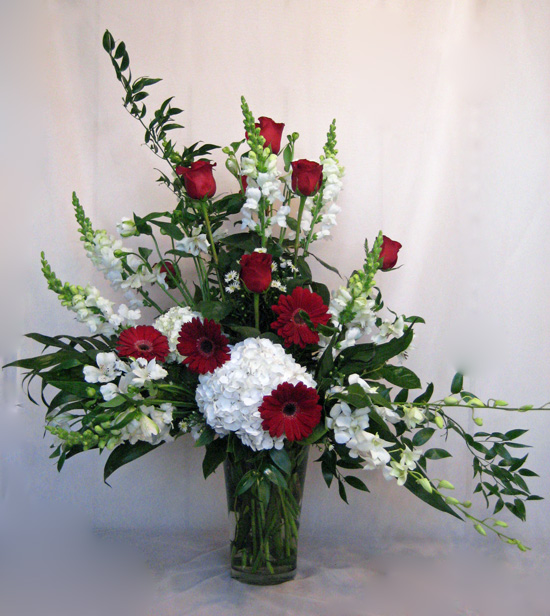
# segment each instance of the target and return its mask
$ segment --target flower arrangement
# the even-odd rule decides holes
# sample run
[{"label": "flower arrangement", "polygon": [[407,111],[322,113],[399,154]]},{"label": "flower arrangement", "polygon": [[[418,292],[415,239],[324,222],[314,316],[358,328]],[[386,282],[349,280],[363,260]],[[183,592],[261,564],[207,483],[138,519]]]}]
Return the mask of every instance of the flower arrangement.
[{"label": "flower arrangement", "polygon": [[[295,571],[300,508],[308,449],[316,451],[326,485],[337,484],[340,497],[347,502],[347,489],[368,490],[365,472],[379,470],[434,508],[470,522],[480,535],[490,533],[524,551],[528,548],[507,533],[507,523],[495,517],[504,507],[522,521],[526,519],[525,502],[541,498],[531,493],[526,480],[536,475],[525,466],[527,455],[516,456],[524,430],[467,433],[455,416],[467,411],[481,427],[478,408],[504,409],[508,403],[494,399],[484,402],[463,387],[463,375],[454,376],[449,397],[433,402],[433,384],[423,389],[418,375],[402,365],[421,317],[400,315],[385,306],[375,278],[395,268],[402,245],[379,232],[371,246],[365,242],[365,261],[332,295],[326,285],[313,279],[308,262],[313,244],[328,237],[340,211],[337,202],[345,172],[338,159],[335,122],[331,123],[320,160],[296,159],[297,132],[283,138],[285,125],[266,117],[255,118],[243,97],[244,137],[224,148],[227,170],[235,177],[235,192],[218,198],[213,164],[207,157],[217,146],[197,143],[180,149],[168,135],[180,126],[175,119],[182,111],[168,99],[149,118],[146,107],[147,89],[160,80],[143,77],[132,80],[126,47],[106,32],[102,42],[124,91],[124,107],[144,128],[144,142],[168,167],[158,180],[175,193],[175,209],[122,219],[116,228],[121,239],[93,227],[75,193],[72,204],[86,254],[115,290],[124,294],[124,302],[117,306],[94,287],[61,282],[42,253],[42,270],[49,287],[78,321],[89,328],[89,336],[27,334],[45,348],[40,355],[8,364],[27,370],[25,382],[40,378],[48,432],[55,437],[52,456],[60,469],[71,456],[93,449],[110,452],[105,465],[105,481],[119,467],[188,432],[205,451],[203,470],[205,478],[225,463],[229,509],[233,517],[232,574],[245,582],[270,583],[291,579]],[[458,434],[471,454],[476,487],[491,512],[486,518],[473,515],[471,502],[454,499],[449,481],[429,479],[432,465],[451,455],[436,437]],[[192,262],[197,273],[193,284],[182,276],[182,264]],[[124,244],[130,236],[146,240],[136,250]],[[166,299],[168,308],[150,292],[156,286]],[[237,233],[227,233],[231,222],[241,226]]]}]

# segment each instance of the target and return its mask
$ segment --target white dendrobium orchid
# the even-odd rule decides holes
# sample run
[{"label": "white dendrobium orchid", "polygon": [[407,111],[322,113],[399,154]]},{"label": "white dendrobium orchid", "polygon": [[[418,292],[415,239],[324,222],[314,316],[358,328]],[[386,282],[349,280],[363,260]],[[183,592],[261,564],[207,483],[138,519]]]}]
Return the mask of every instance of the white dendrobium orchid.
[{"label": "white dendrobium orchid", "polygon": [[377,434],[373,434],[366,431],[356,433],[352,439],[347,443],[347,447],[350,448],[350,456],[354,458],[362,458],[365,462],[363,468],[366,470],[373,470],[379,467],[384,466],[389,462],[391,458],[386,448],[392,446],[392,443],[384,440]]},{"label": "white dendrobium orchid", "polygon": [[402,452],[400,462],[403,466],[409,470],[414,470],[417,464],[417,462],[420,458],[422,454],[421,450],[416,448],[410,449],[407,445]]},{"label": "white dendrobium orchid", "polygon": [[348,381],[350,385],[355,384],[359,385],[367,394],[376,394],[378,391],[378,386],[371,386],[363,379],[357,374],[352,374],[348,376]]},{"label": "white dendrobium orchid", "polygon": [[380,325],[378,334],[372,337],[372,341],[376,344],[380,344],[386,342],[392,338],[400,338],[404,332],[404,320],[402,315],[394,321],[385,321]]},{"label": "white dendrobium orchid", "polygon": [[194,227],[192,230],[191,235],[175,242],[176,249],[183,251],[194,256],[199,256],[201,252],[207,253],[210,245],[205,234],[201,232],[201,227]]},{"label": "white dendrobium orchid", "polygon": [[367,407],[353,410],[346,402],[342,401],[334,405],[329,414],[326,420],[326,427],[333,430],[335,441],[340,444],[347,444],[357,433],[365,430],[369,425],[369,413],[370,411]]},{"label": "white dendrobium orchid", "polygon": [[145,358],[139,358],[130,363],[131,376],[132,374],[131,385],[143,387],[149,381],[158,380],[165,377],[169,374],[166,370],[156,363],[156,359],[153,359],[148,362]]},{"label": "white dendrobium orchid", "polygon": [[409,429],[413,429],[414,428],[425,421],[425,417],[423,411],[418,407],[410,405],[405,405],[403,408],[404,415],[403,420]]},{"label": "white dendrobium orchid", "polygon": [[389,466],[385,466],[383,470],[386,480],[390,480],[396,477],[398,486],[403,486],[407,480],[408,472],[407,468],[399,462],[392,460]]},{"label": "white dendrobium orchid", "polygon": [[381,406],[375,406],[374,408],[377,413],[382,419],[388,423],[395,424],[399,422],[401,418],[395,411],[389,408]]},{"label": "white dendrobium orchid", "polygon": [[97,367],[90,365],[84,366],[83,370],[85,381],[89,383],[107,383],[112,381],[118,376],[122,374],[124,364],[118,358],[114,352],[105,353],[101,352],[97,354],[96,359]]}]

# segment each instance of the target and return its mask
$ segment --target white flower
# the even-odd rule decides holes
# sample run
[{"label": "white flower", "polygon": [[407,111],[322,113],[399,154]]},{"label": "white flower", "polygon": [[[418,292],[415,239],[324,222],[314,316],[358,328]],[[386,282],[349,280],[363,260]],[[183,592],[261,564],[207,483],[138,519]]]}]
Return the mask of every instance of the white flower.
[{"label": "white flower", "polygon": [[120,438],[120,442],[129,441],[132,445],[139,441],[144,441],[153,444],[157,444],[163,441],[173,440],[169,433],[172,422],[173,405],[166,403],[162,403],[159,408],[152,406],[142,405],[139,410],[139,416],[122,428]]},{"label": "white flower", "polygon": [[386,448],[392,446],[392,443],[384,440],[377,434],[373,434],[369,432],[364,431],[356,433],[352,439],[346,444],[350,451],[350,456],[354,458],[361,457],[364,461],[363,469],[368,470],[373,470],[381,466],[385,466],[389,462],[391,458]]},{"label": "white flower", "polygon": [[113,380],[122,373],[121,367],[123,364],[118,358],[114,352],[105,353],[101,352],[97,354],[96,359],[97,367],[90,365],[84,366],[83,370],[85,381],[91,383],[107,383]]},{"label": "white flower", "polygon": [[119,393],[119,389],[117,385],[113,383],[108,383],[100,387],[100,392],[102,396],[105,401],[109,401],[117,397]]},{"label": "white flower", "polygon": [[276,280],[272,280],[271,285],[271,287],[276,289],[284,293],[286,293],[287,289],[286,285],[282,284],[280,281]]},{"label": "white flower", "polygon": [[403,466],[409,470],[414,470],[417,464],[416,464],[422,454],[421,450],[414,447],[412,451],[407,445],[404,450],[402,450],[400,462],[402,466]]},{"label": "white flower", "polygon": [[418,407],[410,405],[405,405],[403,408],[404,415],[403,420],[409,429],[413,429],[419,424],[423,423],[425,421],[425,417],[423,411]]},{"label": "white flower", "polygon": [[198,256],[202,252],[208,252],[209,247],[210,245],[205,234],[201,233],[201,227],[194,227],[192,230],[191,235],[175,242],[176,249],[183,251],[194,256]]},{"label": "white flower", "polygon": [[369,425],[369,409],[365,407],[360,409],[353,410],[346,402],[342,401],[334,405],[331,410],[329,415],[326,419],[326,427],[333,430],[335,441],[339,444],[347,444],[357,433],[365,430]]},{"label": "white flower", "polygon": [[239,279],[239,273],[235,270],[230,270],[225,276],[225,282],[229,283],[234,281],[238,281]]},{"label": "white flower", "polygon": [[130,364],[131,376],[131,385],[142,387],[149,381],[162,379],[169,374],[166,370],[156,363],[156,359],[153,359],[148,362],[145,358],[138,358]]},{"label": "white flower", "polygon": [[239,282],[232,282],[231,284],[225,287],[225,291],[229,294],[232,294],[237,291],[241,288],[241,286]]},{"label": "white flower", "polygon": [[252,152],[245,156],[241,157],[241,174],[250,177],[256,177],[257,173],[256,162],[256,155]]},{"label": "white flower", "polygon": [[378,390],[378,386],[371,386],[363,379],[357,374],[352,374],[348,376],[348,381],[350,385],[355,384],[359,385],[367,394],[375,394]]},{"label": "white flower", "polygon": [[123,217],[120,222],[116,225],[119,235],[124,238],[132,236],[137,235],[137,229],[134,220],[126,217]]},{"label": "white flower", "polygon": [[383,321],[379,328],[379,333],[371,338],[375,344],[380,344],[385,342],[392,338],[392,337],[399,338],[404,334],[404,320],[402,315],[394,321]]},{"label": "white flower", "polygon": [[374,406],[375,410],[380,417],[385,421],[389,423],[394,424],[400,421],[401,417],[392,409],[380,406]]},{"label": "white flower", "polygon": [[170,309],[154,321],[153,326],[161,333],[166,336],[168,340],[170,352],[166,361],[178,362],[182,362],[183,358],[177,350],[178,341],[182,325],[189,322],[194,318],[201,318],[200,314],[192,311],[189,307],[181,307],[177,306]]},{"label": "white flower", "polygon": [[263,338],[248,338],[232,347],[230,360],[209,374],[200,375],[196,395],[196,399],[199,409],[204,415],[207,423],[220,435],[226,435],[234,431],[244,444],[255,450],[282,448],[284,443],[283,437],[272,438],[262,427],[262,419],[259,412],[264,396],[269,394],[279,385],[285,382],[293,384],[301,382],[310,387],[315,387],[315,381],[280,345]]},{"label": "white flower", "polygon": [[282,205],[277,211],[275,215],[272,220],[273,225],[277,224],[279,227],[286,228],[287,226],[287,217],[290,213],[291,210],[289,205]]},{"label": "white flower", "polygon": [[407,479],[408,472],[406,467],[405,467],[400,463],[392,460],[389,466],[384,466],[384,475],[387,480],[391,480],[392,477],[397,479],[397,485],[403,486]]}]

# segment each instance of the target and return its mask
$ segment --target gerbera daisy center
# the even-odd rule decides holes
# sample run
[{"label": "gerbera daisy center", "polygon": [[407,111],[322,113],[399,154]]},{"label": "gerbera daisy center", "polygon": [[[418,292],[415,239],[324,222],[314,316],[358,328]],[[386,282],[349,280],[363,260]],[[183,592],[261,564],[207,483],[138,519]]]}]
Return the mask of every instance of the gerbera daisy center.
[{"label": "gerbera daisy center", "polygon": [[306,323],[305,322],[300,313],[303,309],[302,308],[298,308],[293,312],[292,317],[293,322],[297,325],[303,325]]},{"label": "gerbera daisy center", "polygon": [[213,343],[210,339],[206,338],[203,338],[199,340],[198,344],[198,348],[201,353],[205,355],[211,355],[214,349],[214,345]]},{"label": "gerbera daisy center", "polygon": [[142,351],[150,351],[152,348],[152,344],[149,342],[145,340],[139,340],[141,341],[137,341],[135,345],[138,350]]},{"label": "gerbera daisy center", "polygon": [[293,416],[297,411],[297,405],[293,402],[289,402],[284,405],[284,406],[282,410],[283,414],[287,416]]}]

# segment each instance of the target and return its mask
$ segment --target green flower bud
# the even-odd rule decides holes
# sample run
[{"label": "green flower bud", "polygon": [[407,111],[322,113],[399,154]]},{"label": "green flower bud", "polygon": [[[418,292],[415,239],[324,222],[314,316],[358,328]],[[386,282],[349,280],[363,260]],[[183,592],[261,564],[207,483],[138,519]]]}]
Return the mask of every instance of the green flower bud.
[{"label": "green flower bud", "polygon": [[460,402],[455,397],[449,396],[444,399],[444,403],[449,406],[453,406],[458,404]]},{"label": "green flower bud", "polygon": [[433,490],[429,480],[427,478],[423,477],[417,481],[420,486],[428,493],[432,493]]},{"label": "green flower bud", "polygon": [[482,525],[478,524],[477,523],[474,527],[475,529],[480,535],[485,536],[488,534],[486,532]]},{"label": "green flower bud", "polygon": [[455,488],[453,484],[446,480],[441,480],[438,484],[438,489],[443,489],[454,490]]},{"label": "green flower bud", "polygon": [[100,425],[96,425],[95,427],[94,425],[94,430],[96,433],[100,435],[104,434],[104,430],[103,429]]},{"label": "green flower bud", "polygon": [[88,387],[86,390],[86,395],[91,398],[95,398],[97,394],[96,389],[92,387]]},{"label": "green flower bud", "polygon": [[508,406],[508,402],[507,402],[503,400],[495,400],[495,406]]},{"label": "green flower bud", "polygon": [[445,500],[448,504],[453,505],[457,505],[461,504],[459,500],[453,497],[447,496],[449,497],[445,497]]},{"label": "green flower bud", "polygon": [[469,400],[468,405],[475,406],[475,407],[484,408],[486,405],[478,398],[471,398],[473,399]]},{"label": "green flower bud", "polygon": [[473,419],[474,423],[479,426],[483,426],[483,419],[480,417],[476,417],[474,418]]},{"label": "green flower bud", "polygon": [[533,405],[525,405],[521,407],[520,407],[519,411],[524,412],[531,410],[533,407]]},{"label": "green flower bud", "polygon": [[464,501],[462,504],[464,507],[468,509],[469,508],[472,506],[472,502],[470,501]]},{"label": "green flower bud", "polygon": [[228,155],[232,153],[232,149],[228,146],[227,146],[223,148],[222,151],[224,154]]},{"label": "green flower bud", "polygon": [[443,418],[439,415],[436,415],[434,419],[435,424],[436,424],[439,429],[443,429],[444,427],[444,422]]},{"label": "green flower bud", "polygon": [[494,525],[499,527],[506,528],[508,527],[508,524],[505,522],[500,520],[496,520],[494,523]]},{"label": "green flower bud", "polygon": [[527,551],[527,547],[522,544],[522,543],[518,541],[517,544],[518,549],[523,552],[525,552]]}]

